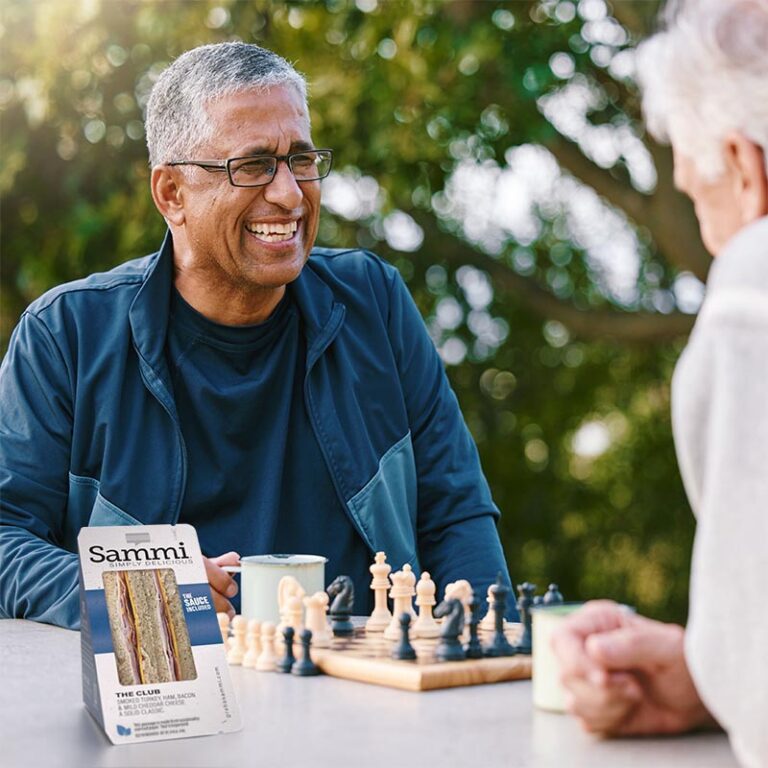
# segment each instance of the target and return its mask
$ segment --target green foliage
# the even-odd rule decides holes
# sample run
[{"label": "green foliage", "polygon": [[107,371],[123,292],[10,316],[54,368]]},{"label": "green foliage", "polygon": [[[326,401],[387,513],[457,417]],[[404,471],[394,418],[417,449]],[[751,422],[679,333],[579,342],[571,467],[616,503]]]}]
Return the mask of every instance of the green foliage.
[{"label": "green foliage", "polygon": [[[437,341],[461,340],[468,354],[448,368],[503,516],[501,530],[513,576],[541,585],[556,579],[569,599],[612,595],[658,617],[684,619],[690,544],[693,525],[677,472],[669,424],[669,380],[681,341],[626,345],[604,339],[597,320],[591,337],[576,337],[556,317],[535,312],[523,293],[495,280],[487,307],[472,306],[461,275],[488,252],[465,237],[460,223],[439,208],[451,172],[462,159],[504,167],[507,149],[526,142],[553,145],[560,135],[542,115],[537,99],[562,85],[549,64],[554,53],[567,52],[575,70],[604,94],[592,117],[594,124],[636,124],[637,101],[631,86],[593,63],[593,47],[580,34],[584,23],[571,2],[459,3],[426,2],[295,2],[47,0],[3,2],[0,107],[2,111],[2,314],[4,342],[25,305],[51,286],[156,250],[165,228],[150,199],[141,109],[154,77],[174,57],[197,44],[237,39],[265,44],[295,63],[310,79],[313,131],[318,145],[336,148],[337,168],[352,177],[370,176],[379,183],[377,209],[349,219],[324,211],[320,238],[324,245],[360,244],[378,251],[401,269]],[[669,287],[675,273],[653,243],[654,220],[639,221],[640,268],[636,299],[622,303],[609,293],[562,212],[539,210],[540,233],[523,247],[510,236],[492,258],[525,284],[536,284],[577,309],[616,308],[635,312]],[[388,213],[399,210],[411,213],[425,231],[424,243],[413,252],[395,251],[386,241],[384,225]],[[573,439],[585,422],[596,422],[611,441],[603,453],[590,459],[574,451]],[[502,344],[480,344],[474,323],[492,321],[509,330]],[[623,158],[609,170],[594,168],[635,195]],[[439,325],[440,305],[450,298],[460,320],[449,328]]]}]

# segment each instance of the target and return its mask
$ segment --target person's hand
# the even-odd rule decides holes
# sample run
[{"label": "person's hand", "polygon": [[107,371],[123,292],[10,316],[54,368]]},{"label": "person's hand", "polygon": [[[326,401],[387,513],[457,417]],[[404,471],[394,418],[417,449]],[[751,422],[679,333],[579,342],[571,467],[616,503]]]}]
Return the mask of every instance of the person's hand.
[{"label": "person's hand", "polygon": [[635,615],[608,601],[594,601],[566,619],[553,638],[553,647],[561,665],[561,678],[567,693],[568,710],[577,717],[586,730],[606,735],[634,735],[658,733],[676,733],[699,727],[717,725],[697,694],[683,655],[684,629],[678,625],[666,624]]},{"label": "person's hand", "polygon": [[225,612],[232,618],[235,614],[234,609],[228,599],[235,596],[238,591],[238,586],[229,573],[223,570],[222,565],[240,565],[240,555],[235,552],[230,552],[213,558],[203,558],[208,581],[211,587],[216,612]]}]

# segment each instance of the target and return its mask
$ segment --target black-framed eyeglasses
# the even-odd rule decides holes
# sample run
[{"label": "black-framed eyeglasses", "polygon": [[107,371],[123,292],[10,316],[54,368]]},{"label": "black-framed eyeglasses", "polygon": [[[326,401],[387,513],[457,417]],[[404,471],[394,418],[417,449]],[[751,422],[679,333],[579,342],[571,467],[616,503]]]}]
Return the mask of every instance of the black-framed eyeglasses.
[{"label": "black-framed eyeglasses", "polygon": [[166,163],[170,166],[193,165],[210,172],[226,172],[231,185],[238,187],[255,187],[267,185],[275,178],[278,163],[282,161],[286,163],[297,182],[306,182],[320,180],[328,175],[332,167],[333,151],[329,149],[316,149],[295,152],[284,155],[260,155],[231,158],[223,161],[217,160],[185,160]]}]

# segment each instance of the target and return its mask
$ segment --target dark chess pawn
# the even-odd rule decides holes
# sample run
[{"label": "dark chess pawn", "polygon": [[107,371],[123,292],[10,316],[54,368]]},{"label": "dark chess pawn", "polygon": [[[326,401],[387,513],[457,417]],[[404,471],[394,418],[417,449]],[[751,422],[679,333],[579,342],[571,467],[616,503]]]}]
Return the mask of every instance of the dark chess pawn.
[{"label": "dark chess pawn", "polygon": [[549,585],[548,589],[543,598],[542,603],[545,605],[563,604],[564,600],[563,596],[560,592],[557,584],[553,583]]},{"label": "dark chess pawn", "polygon": [[478,628],[480,621],[479,612],[480,614],[480,604],[474,597],[469,601],[470,617],[469,629],[470,631],[470,637],[469,641],[464,647],[466,657],[471,659],[482,658],[483,654],[483,650],[482,645],[479,639]]},{"label": "dark chess pawn", "polygon": [[536,586],[528,582],[518,585],[518,597],[517,606],[522,626],[522,632],[515,646],[517,652],[523,654],[530,654],[532,650],[532,623],[531,608],[534,602],[533,598]]},{"label": "dark chess pawn", "polygon": [[276,669],[278,672],[287,673],[291,672],[293,666],[296,660],[295,656],[293,652],[293,647],[295,631],[293,627],[288,626],[283,629],[283,636],[285,647],[285,655],[276,663]]},{"label": "dark chess pawn", "polygon": [[483,648],[483,655],[489,657],[512,656],[518,651],[511,645],[507,639],[504,630],[504,622],[507,600],[510,590],[503,582],[502,574],[499,572],[496,583],[490,589],[494,600],[495,630],[492,639]]},{"label": "dark chess pawn", "polygon": [[411,617],[409,613],[405,612],[400,615],[399,621],[401,633],[399,640],[393,648],[391,654],[392,658],[398,660],[407,660],[411,661],[416,659],[416,653],[410,642],[409,635],[409,630],[411,621]]},{"label": "dark chess pawn", "polygon": [[439,661],[461,661],[466,659],[466,654],[459,638],[464,629],[464,607],[459,599],[448,599],[440,603],[435,609],[433,615],[437,618],[444,618],[440,633],[440,638],[435,650],[435,658]]},{"label": "dark chess pawn", "polygon": [[320,670],[314,663],[311,658],[310,650],[312,635],[312,631],[308,629],[304,629],[300,636],[300,640],[302,647],[302,653],[301,658],[294,663],[291,671],[293,675],[302,676],[314,676],[320,674]]},{"label": "dark chess pawn", "polygon": [[330,584],[326,591],[331,601],[329,613],[333,635],[342,637],[354,635],[354,626],[350,620],[354,603],[354,584],[349,576],[340,575]]}]

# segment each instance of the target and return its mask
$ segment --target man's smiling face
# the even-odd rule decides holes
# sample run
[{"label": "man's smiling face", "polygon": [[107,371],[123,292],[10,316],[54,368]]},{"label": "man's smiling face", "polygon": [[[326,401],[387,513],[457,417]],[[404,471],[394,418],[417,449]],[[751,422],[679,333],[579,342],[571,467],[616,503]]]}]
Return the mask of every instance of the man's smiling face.
[{"label": "man's smiling face", "polygon": [[[316,238],[320,211],[320,181],[297,183],[286,163],[279,161],[274,179],[266,186],[248,188],[231,186],[225,173],[212,173],[198,167],[184,167],[180,187],[188,252],[179,266],[197,282],[204,280],[221,296],[278,290],[297,278],[307,259]],[[299,93],[292,86],[277,86],[267,92],[245,90],[223,98],[207,106],[212,127],[211,140],[195,152],[194,159],[223,161],[229,158],[261,154],[283,155],[313,147],[307,111]]]}]

